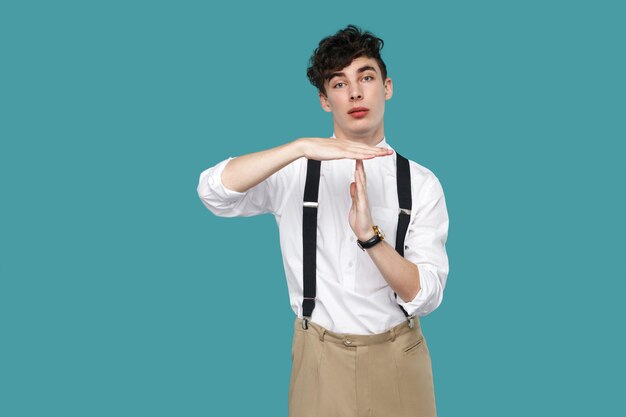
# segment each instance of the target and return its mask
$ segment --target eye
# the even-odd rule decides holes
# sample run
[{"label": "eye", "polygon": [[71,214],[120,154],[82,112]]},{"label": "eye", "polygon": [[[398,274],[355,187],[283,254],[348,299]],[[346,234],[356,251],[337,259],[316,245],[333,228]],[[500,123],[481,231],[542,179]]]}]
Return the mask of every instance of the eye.
[{"label": "eye", "polygon": [[337,82],[339,83],[335,84],[333,88],[343,88],[345,85],[345,83],[341,82]]},{"label": "eye", "polygon": [[373,76],[367,75],[363,77],[363,80],[366,81],[371,81],[375,78]]}]

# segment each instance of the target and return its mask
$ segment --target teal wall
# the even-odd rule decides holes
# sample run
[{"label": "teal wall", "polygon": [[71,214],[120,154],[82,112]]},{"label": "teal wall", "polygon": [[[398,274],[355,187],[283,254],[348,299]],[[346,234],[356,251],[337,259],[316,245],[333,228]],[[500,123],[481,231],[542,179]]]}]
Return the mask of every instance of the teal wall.
[{"label": "teal wall", "polygon": [[625,6],[618,1],[296,2],[238,2],[216,5],[206,2],[3,2],[0,8],[0,417],[41,416],[86,417],[286,416],[293,322],[273,218],[219,219],[206,210],[195,193],[199,172],[225,158],[282,144],[300,136],[329,136],[333,129],[305,76],[308,57],[319,39],[352,22],[372,31],[386,40],[384,54],[396,91],[387,108],[386,135],[393,147],[436,172],[445,189],[451,221],[448,245],[451,269],[442,306],[422,321],[432,355],[439,411],[441,417],[573,417],[626,415],[624,296],[626,288]]}]

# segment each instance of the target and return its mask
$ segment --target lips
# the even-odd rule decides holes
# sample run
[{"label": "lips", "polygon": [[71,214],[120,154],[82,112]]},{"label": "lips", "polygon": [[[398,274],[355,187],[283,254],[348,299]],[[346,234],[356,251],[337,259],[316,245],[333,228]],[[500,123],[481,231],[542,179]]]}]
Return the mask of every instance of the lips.
[{"label": "lips", "polygon": [[357,107],[350,109],[348,112],[348,114],[355,118],[361,118],[365,117],[368,113],[370,109],[363,107]]}]

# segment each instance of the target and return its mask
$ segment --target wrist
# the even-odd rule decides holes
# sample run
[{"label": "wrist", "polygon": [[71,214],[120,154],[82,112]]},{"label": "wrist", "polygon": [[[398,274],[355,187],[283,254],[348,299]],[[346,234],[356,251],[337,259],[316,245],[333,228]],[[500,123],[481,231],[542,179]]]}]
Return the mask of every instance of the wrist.
[{"label": "wrist", "polygon": [[294,152],[296,155],[296,159],[303,157],[306,157],[307,153],[307,138],[299,138],[289,143],[290,144]]},{"label": "wrist", "polygon": [[362,234],[356,235],[357,240],[364,242],[369,240],[375,236],[376,234],[373,230],[373,228],[369,228],[366,232]]},{"label": "wrist", "polygon": [[363,239],[360,237],[358,237],[357,244],[362,250],[368,249],[382,242],[385,238],[384,234],[381,229],[376,226],[372,226],[373,236]]},{"label": "wrist", "polygon": [[366,241],[374,237],[377,233],[378,226],[373,223],[373,219],[369,218],[371,219],[365,221],[364,223],[368,225],[367,227],[361,228],[357,232],[356,228],[353,228],[356,238],[361,241]]}]

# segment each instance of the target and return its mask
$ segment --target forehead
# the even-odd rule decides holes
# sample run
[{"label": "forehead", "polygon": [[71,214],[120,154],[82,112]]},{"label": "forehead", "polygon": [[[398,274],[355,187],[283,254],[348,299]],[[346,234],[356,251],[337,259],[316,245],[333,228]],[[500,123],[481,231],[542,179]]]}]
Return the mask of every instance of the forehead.
[{"label": "forehead", "polygon": [[375,72],[379,74],[381,73],[380,68],[377,61],[373,58],[367,57],[358,57],[353,60],[349,65],[339,70],[331,72],[333,74],[337,74],[342,73],[347,75],[348,74],[360,72],[366,67],[370,67],[374,69]]}]

